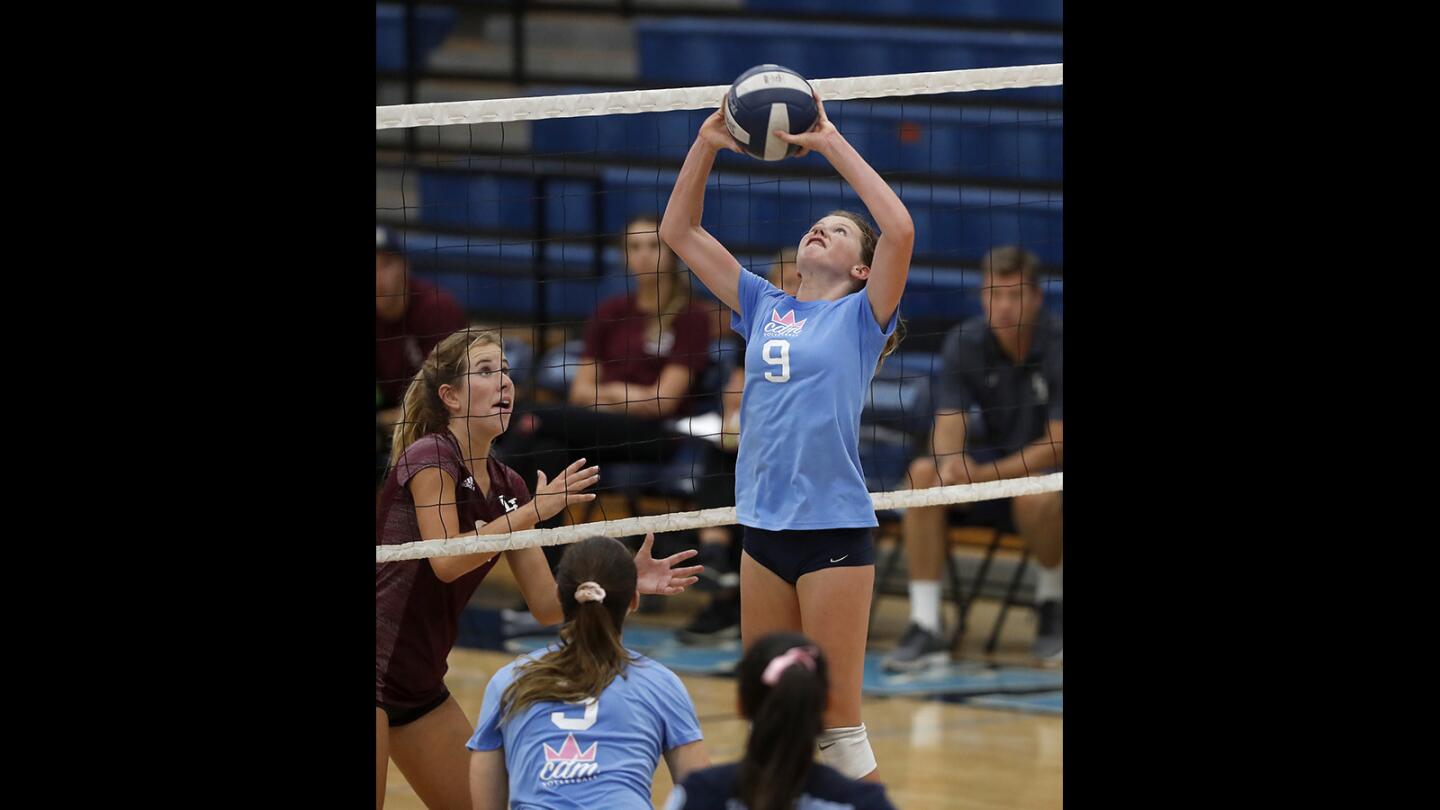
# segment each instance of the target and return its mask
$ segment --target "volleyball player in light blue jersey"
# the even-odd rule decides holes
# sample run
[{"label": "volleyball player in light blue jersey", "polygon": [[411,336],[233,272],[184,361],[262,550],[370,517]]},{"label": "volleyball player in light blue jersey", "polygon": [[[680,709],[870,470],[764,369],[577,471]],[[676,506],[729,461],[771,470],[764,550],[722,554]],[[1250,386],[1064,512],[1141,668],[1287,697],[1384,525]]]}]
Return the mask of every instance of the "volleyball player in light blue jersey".
[{"label": "volleyball player in light blue jersey", "polygon": [[859,422],[866,392],[880,359],[897,345],[898,307],[907,278],[913,243],[913,222],[900,199],[829,121],[821,103],[815,127],[800,135],[776,132],[780,139],[823,155],[856,192],[882,230],[878,239],[861,215],[839,210],[822,218],[801,238],[796,266],[801,286],[793,298],[747,270],[701,224],[705,184],[719,148],[742,152],[728,132],[720,110],[705,120],[681,170],[661,225],[661,237],[721,301],[734,311],[732,326],[747,339],[739,457],[736,469],[737,520],[743,527],[741,636],[747,649],[764,635],[780,631],[804,632],[818,643],[830,660],[832,691],[819,744],[821,761],[852,778],[879,778],[859,710],[874,568],[873,529],[877,523],[858,458]]},{"label": "volleyball player in light blue jersey", "polygon": [[610,537],[592,537],[570,546],[562,557],[555,580],[565,620],[559,644],[523,657],[500,669],[488,682],[476,731],[466,746],[471,750],[471,799],[474,810],[499,810],[504,807],[588,810],[650,808],[653,777],[662,755],[675,782],[709,763],[693,703],[679,678],[664,666],[624,648],[620,635],[625,619],[638,605],[637,568],[626,546]]}]

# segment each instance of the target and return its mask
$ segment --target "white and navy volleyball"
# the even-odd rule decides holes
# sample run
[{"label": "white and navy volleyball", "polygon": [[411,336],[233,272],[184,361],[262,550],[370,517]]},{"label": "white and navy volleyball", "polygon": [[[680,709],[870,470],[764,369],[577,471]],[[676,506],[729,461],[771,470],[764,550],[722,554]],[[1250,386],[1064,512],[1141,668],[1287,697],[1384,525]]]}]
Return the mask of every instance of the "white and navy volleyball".
[{"label": "white and navy volleyball", "polygon": [[800,148],[781,141],[772,134],[776,130],[786,131],[793,135],[805,132],[814,125],[818,112],[810,84],[797,72],[775,64],[763,64],[742,73],[731,86],[725,111],[725,120],[728,130],[750,155],[766,161],[776,161],[796,152]]}]

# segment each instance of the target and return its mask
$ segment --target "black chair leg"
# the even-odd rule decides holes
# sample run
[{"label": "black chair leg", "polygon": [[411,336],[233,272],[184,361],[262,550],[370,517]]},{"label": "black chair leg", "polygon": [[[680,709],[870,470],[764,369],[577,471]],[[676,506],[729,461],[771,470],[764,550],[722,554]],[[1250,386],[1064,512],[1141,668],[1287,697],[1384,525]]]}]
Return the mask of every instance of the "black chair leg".
[{"label": "black chair leg", "polygon": [[951,650],[958,650],[961,642],[968,628],[968,616],[975,599],[982,591],[987,578],[993,560],[1003,537],[1003,532],[996,528],[969,593],[962,602],[957,602],[959,614],[956,629],[953,635],[951,645]]},{"label": "black chair leg", "polygon": [[[944,557],[952,598],[957,608],[957,628],[951,637],[951,647],[952,651],[956,649],[956,645],[963,635],[966,618],[963,605],[969,601],[957,566],[955,562],[947,539],[944,544]],[[944,622],[942,610],[941,623],[942,634]]]},{"label": "black chair leg", "polygon": [[1023,553],[1009,584],[1004,601],[1002,605],[985,648],[986,654],[992,654],[997,646],[999,636],[1009,608],[1014,601],[1014,597],[1030,558],[1030,551],[1027,547]]}]

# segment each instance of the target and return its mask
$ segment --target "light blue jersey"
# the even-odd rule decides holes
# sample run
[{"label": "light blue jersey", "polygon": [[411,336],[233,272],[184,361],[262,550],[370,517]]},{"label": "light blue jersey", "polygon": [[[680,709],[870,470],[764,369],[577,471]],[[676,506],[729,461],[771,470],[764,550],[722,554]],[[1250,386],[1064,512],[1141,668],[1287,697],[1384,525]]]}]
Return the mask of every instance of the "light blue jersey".
[{"label": "light blue jersey", "polygon": [[896,327],[898,310],[881,330],[864,289],[834,301],[799,302],[754,273],[741,269],[738,287],[739,310],[732,316],[732,328],[747,339],[739,453],[736,468],[736,514],[741,525],[770,530],[877,527],[878,523],[859,462],[858,444],[861,411],[884,344]]},{"label": "light blue jersey", "polygon": [[503,748],[508,776],[510,807],[591,810],[602,808],[653,808],[650,789],[662,753],[703,738],[693,704],[679,677],[661,665],[640,655],[596,699],[586,704],[543,702],[533,704],[501,726],[500,696],[513,681],[517,664],[557,648],[552,647],[526,655],[500,669],[490,680],[485,693],[477,730],[466,746],[474,752]]}]

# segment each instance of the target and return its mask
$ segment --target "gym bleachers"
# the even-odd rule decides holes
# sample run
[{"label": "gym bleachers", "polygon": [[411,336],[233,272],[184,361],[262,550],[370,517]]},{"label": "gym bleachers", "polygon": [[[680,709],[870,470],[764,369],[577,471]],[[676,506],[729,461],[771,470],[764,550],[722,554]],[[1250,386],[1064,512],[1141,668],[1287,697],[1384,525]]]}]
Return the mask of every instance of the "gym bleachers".
[{"label": "gym bleachers", "polygon": [[[376,4],[376,70],[403,71],[406,66],[405,7],[399,4]],[[457,14],[455,8],[440,6],[420,6],[415,11],[418,24],[417,42],[421,58],[418,62],[423,66],[429,54],[437,48],[449,33],[455,22]]]},{"label": "gym bleachers", "polygon": [[[897,192],[904,201],[916,226],[915,252],[920,255],[942,255],[973,263],[996,244],[1023,244],[1037,253],[1045,264],[1058,265],[1062,262],[1063,198],[1057,191],[966,187],[925,181],[895,183]],[[839,179],[765,178],[716,171],[707,184],[705,208],[708,228],[723,244],[779,246],[794,244],[805,229],[831,210],[864,207]],[[558,236],[582,236],[598,232],[618,234],[631,216],[663,211],[676,178],[675,170],[636,167],[603,169],[597,189],[595,181],[547,181],[544,199],[547,231]],[[528,233],[534,231],[539,179],[534,177],[475,175],[421,170],[419,176],[421,224]],[[602,221],[596,223],[593,194],[603,195]]]},{"label": "gym bleachers", "polygon": [[758,13],[770,11],[803,12],[822,14],[909,16],[924,18],[950,18],[962,21],[984,21],[1060,25],[1063,21],[1063,0],[966,0],[962,4],[949,0],[747,0],[746,7]]}]

